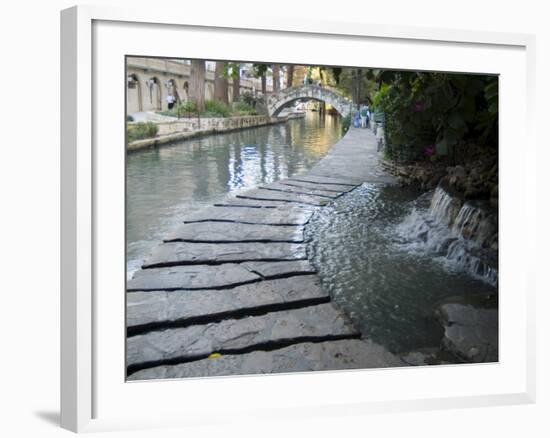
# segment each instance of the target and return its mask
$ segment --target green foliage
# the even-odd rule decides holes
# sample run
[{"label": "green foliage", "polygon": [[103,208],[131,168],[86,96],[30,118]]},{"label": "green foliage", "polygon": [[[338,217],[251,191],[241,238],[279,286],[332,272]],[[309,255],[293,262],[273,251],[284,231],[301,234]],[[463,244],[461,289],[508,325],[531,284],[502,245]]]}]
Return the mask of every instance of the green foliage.
[{"label": "green foliage", "polygon": [[158,127],[155,123],[151,122],[139,122],[132,125],[127,125],[127,138],[128,142],[132,142],[138,140],[148,138],[152,138],[156,136],[158,132]]},{"label": "green foliage", "polygon": [[133,122],[134,120],[134,119],[131,115],[127,115],[126,120],[128,122]]},{"label": "green foliage", "polygon": [[372,101],[373,110],[377,111],[379,110],[383,111],[383,108],[385,104],[385,100],[386,100],[389,93],[389,85],[385,83],[383,83],[374,95]]},{"label": "green foliage", "polygon": [[351,123],[351,114],[349,114],[342,118],[341,126],[342,130],[342,135],[344,135],[349,130]]},{"label": "green foliage", "polygon": [[241,101],[233,103],[233,115],[255,115],[258,113],[257,112],[253,105],[250,104],[242,100]]},{"label": "green foliage", "polygon": [[373,99],[375,108],[386,113],[386,139],[394,159],[399,155],[404,160],[424,158],[437,159],[434,155],[455,157],[455,152],[458,145],[467,141],[482,141],[488,146],[496,146],[496,122],[498,118],[498,81],[497,77],[473,75],[417,72],[379,72],[378,77],[382,84]]},{"label": "green foliage", "polygon": [[226,117],[230,116],[232,111],[230,106],[221,101],[213,100],[205,101],[205,110],[202,115],[205,117]]},{"label": "green foliage", "polygon": [[187,101],[182,103],[176,107],[176,115],[178,118],[186,115],[187,116],[196,115],[198,112],[197,106],[195,102],[193,101]]},{"label": "green foliage", "polygon": [[240,95],[240,102],[241,102],[253,108],[257,108],[258,105],[263,105],[265,102],[265,97],[262,95],[254,95],[250,92],[245,92]]}]

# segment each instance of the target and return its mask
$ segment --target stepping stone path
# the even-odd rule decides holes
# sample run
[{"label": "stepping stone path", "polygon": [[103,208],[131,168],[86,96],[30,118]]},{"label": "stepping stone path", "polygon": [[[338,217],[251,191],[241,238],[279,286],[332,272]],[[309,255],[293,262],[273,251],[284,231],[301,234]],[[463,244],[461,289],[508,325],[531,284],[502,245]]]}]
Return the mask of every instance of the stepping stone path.
[{"label": "stepping stone path", "polygon": [[303,229],[316,211],[364,182],[387,182],[392,178],[378,170],[376,140],[371,131],[352,128],[310,172],[261,186],[182,218],[182,224],[156,248],[127,284],[127,373],[130,380],[211,376],[393,366],[405,366],[404,362],[380,346],[364,339],[348,317],[332,303],[307,255]]}]

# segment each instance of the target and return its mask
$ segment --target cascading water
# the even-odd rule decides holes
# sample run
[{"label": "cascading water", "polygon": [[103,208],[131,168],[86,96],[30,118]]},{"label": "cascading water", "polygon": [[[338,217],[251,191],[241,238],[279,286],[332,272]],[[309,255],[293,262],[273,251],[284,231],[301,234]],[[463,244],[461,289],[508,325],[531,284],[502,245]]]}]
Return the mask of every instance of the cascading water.
[{"label": "cascading water", "polygon": [[443,264],[451,270],[464,270],[493,286],[497,285],[498,278],[496,250],[490,246],[495,244],[497,237],[497,227],[495,215],[480,203],[463,202],[458,198],[451,196],[443,187],[438,187],[433,194],[429,207],[425,206],[429,196],[421,196],[416,202],[412,211],[396,229],[399,245],[408,250],[421,253],[434,253],[442,257]]}]

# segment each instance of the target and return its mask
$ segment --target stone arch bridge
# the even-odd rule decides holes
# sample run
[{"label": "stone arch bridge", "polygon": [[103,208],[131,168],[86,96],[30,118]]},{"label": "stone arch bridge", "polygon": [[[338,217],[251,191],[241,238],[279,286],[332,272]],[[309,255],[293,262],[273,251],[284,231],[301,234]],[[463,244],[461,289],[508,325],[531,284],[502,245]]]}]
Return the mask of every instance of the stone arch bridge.
[{"label": "stone arch bridge", "polygon": [[281,110],[295,101],[303,99],[311,99],[321,101],[331,105],[343,117],[347,116],[351,111],[353,105],[352,101],[333,89],[314,85],[303,85],[301,86],[288,88],[268,95],[266,101],[267,111],[270,117],[277,116]]}]

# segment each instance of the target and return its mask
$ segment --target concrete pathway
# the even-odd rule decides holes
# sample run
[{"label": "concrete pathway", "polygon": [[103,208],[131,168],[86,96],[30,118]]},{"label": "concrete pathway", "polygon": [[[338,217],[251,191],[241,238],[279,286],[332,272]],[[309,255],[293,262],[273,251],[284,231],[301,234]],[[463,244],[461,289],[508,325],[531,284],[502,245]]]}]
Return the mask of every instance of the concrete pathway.
[{"label": "concrete pathway", "polygon": [[321,287],[317,273],[307,258],[304,229],[314,212],[364,182],[392,183],[394,179],[379,169],[375,136],[369,129],[351,129],[310,172],[240,193],[235,197],[185,217],[181,226],[153,251],[142,267],[127,284],[127,363],[129,379],[134,380],[175,377],[188,377],[338,369],[404,366],[404,362],[381,347],[361,337],[349,318],[332,303],[330,297]]}]

